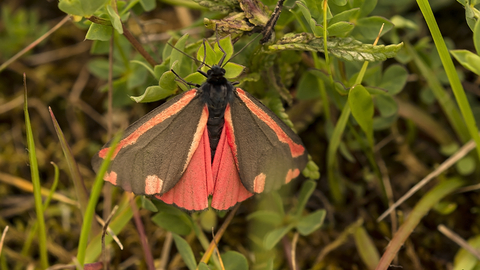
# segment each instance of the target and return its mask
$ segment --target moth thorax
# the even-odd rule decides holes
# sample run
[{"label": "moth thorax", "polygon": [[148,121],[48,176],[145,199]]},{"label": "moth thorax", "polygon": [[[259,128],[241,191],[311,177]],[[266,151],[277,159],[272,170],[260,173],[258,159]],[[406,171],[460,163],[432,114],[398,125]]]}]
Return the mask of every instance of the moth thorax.
[{"label": "moth thorax", "polygon": [[211,69],[207,71],[207,77],[208,75],[207,81],[208,83],[213,84],[224,84],[228,83],[228,81],[225,77],[224,78],[226,70],[221,67],[217,65],[213,65]]}]

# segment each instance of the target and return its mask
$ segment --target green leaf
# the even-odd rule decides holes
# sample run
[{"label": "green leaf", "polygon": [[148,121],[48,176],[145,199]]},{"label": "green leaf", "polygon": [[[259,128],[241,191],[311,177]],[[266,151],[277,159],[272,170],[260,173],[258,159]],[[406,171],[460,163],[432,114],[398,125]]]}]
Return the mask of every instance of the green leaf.
[{"label": "green leaf", "polygon": [[376,95],[374,99],[376,106],[379,111],[381,116],[384,117],[389,117],[396,114],[398,111],[398,105],[393,98],[393,97],[387,94],[378,94],[380,95]]},{"label": "green leaf", "polygon": [[[462,248],[458,252],[454,257],[453,270],[471,270],[475,269],[474,267],[480,263],[480,260],[476,258],[476,257],[466,250]],[[470,246],[475,249],[480,249],[480,235],[476,235],[467,241]]]},{"label": "green leaf", "polygon": [[187,241],[186,241],[181,237],[178,235],[174,233],[172,233],[172,234],[176,247],[184,261],[189,270],[195,270],[197,265],[195,259],[194,254]]},{"label": "green leaf", "polygon": [[347,4],[347,0],[332,0],[332,2],[336,5],[341,6],[345,6]]},{"label": "green leaf", "polygon": [[323,9],[321,1],[311,0],[299,0],[301,1],[296,1],[303,4],[307,7],[308,11],[311,15],[310,17],[316,20],[317,21],[322,22],[323,20]]},{"label": "green leaf", "polygon": [[386,69],[383,75],[382,80],[379,87],[387,90],[389,94],[394,95],[398,94],[404,87],[407,81],[408,73],[406,69],[403,66],[394,64],[396,65],[392,65]]},{"label": "green leaf", "polygon": [[173,233],[181,235],[188,235],[191,231],[191,221],[187,217],[183,216],[187,214],[181,212],[167,211],[163,211],[160,208],[158,213],[152,217],[152,221],[159,226]]},{"label": "green leaf", "polygon": [[107,170],[116,147],[121,138],[121,134],[116,134],[112,141],[108,152],[99,169],[97,174],[89,196],[88,204],[83,218],[82,226],[78,248],[77,256],[79,264],[83,266],[85,261],[85,256],[86,254],[88,241],[90,237],[90,232],[94,223],[93,221],[95,213],[95,209],[101,193],[104,182],[103,177]]},{"label": "green leaf", "polygon": [[274,210],[278,212],[281,216],[283,216],[285,215],[285,211],[283,203],[283,199],[281,195],[280,195],[278,191],[271,191],[270,194],[272,202],[272,206],[276,206]]},{"label": "green leaf", "polygon": [[379,16],[371,16],[373,17],[362,18],[357,21],[357,24],[355,30],[357,30],[366,38],[370,40],[375,40],[379,34],[381,28],[384,23],[384,26],[381,34],[382,36],[393,28],[393,23],[387,19]]},{"label": "green leaf", "polygon": [[479,54],[480,56],[480,20],[477,20],[475,27],[473,31],[473,37],[474,45],[478,56]]},{"label": "green leaf", "polygon": [[175,45],[175,49],[172,50],[170,57],[170,69],[174,69],[177,74],[182,77],[186,76],[190,73],[188,69],[188,64],[185,60],[186,56],[182,53],[185,49],[185,43],[189,36],[190,35],[186,34],[180,38]]},{"label": "green leaf", "polygon": [[377,269],[374,267],[378,264],[380,256],[371,238],[366,231],[362,225],[355,230],[354,234],[353,234],[358,253],[363,261],[366,265],[368,269]]},{"label": "green leaf", "polygon": [[376,130],[384,130],[390,128],[391,128],[392,124],[398,119],[398,115],[396,114],[393,115],[388,117],[374,117],[373,120],[373,129]]},{"label": "green leaf", "polygon": [[167,43],[164,47],[162,54],[162,59],[164,59],[164,64],[167,59],[170,60],[170,56],[173,49],[172,44],[172,43],[174,39],[172,36],[167,42]]},{"label": "green leaf", "polygon": [[317,165],[313,160],[309,160],[306,167],[302,172],[302,173],[305,177],[310,179],[313,180],[319,179],[320,177],[319,167]]},{"label": "green leaf", "polygon": [[164,89],[159,86],[149,86],[142,95],[138,96],[129,96],[131,97],[129,98],[138,103],[147,103],[157,101],[165,98],[173,94],[171,91]]},{"label": "green leaf", "polygon": [[128,89],[132,89],[136,87],[138,87],[144,84],[147,78],[148,73],[146,69],[145,69],[141,66],[136,65],[132,65],[130,74],[129,72],[128,74],[127,85]]},{"label": "green leaf", "polygon": [[[197,84],[201,84],[200,85],[206,81],[206,78],[201,74],[197,72],[195,73],[193,73],[184,78],[185,81],[189,83]],[[179,83],[181,83],[180,81]]]},{"label": "green leaf", "polygon": [[107,11],[112,25],[119,34],[123,34],[123,29],[120,17],[115,11],[111,5],[107,5]]},{"label": "green leaf", "polygon": [[154,8],[155,10],[156,4],[156,0],[140,0],[140,3],[143,9],[148,12],[149,11],[153,10]]},{"label": "green leaf", "polygon": [[328,33],[328,36],[333,36],[344,37],[348,35],[354,28],[355,26],[353,23],[341,21],[342,22],[339,22],[329,25],[327,29]]},{"label": "green leaf", "polygon": [[209,266],[203,262],[200,262],[199,266],[198,264],[198,269],[201,270],[210,270]]},{"label": "green leaf", "polygon": [[225,76],[226,77],[224,78],[231,79],[235,78],[241,75],[245,68],[246,67],[235,63],[228,62],[224,67],[225,71],[226,71]]},{"label": "green leaf", "polygon": [[108,0],[60,0],[58,6],[60,10],[71,15],[75,15],[84,17],[88,17],[94,14],[94,12],[104,5],[110,1]]},{"label": "green leaf", "polygon": [[91,55],[99,55],[108,54],[109,52],[109,46],[110,42],[108,41],[94,40],[91,47],[90,52]]},{"label": "green leaf", "polygon": [[214,47],[216,62],[215,60],[214,64],[219,63],[224,54],[220,49],[218,45],[218,43],[220,43],[221,48],[225,51],[225,57],[224,61],[222,65],[224,64],[226,60],[230,59],[230,58],[233,54],[234,50],[230,35],[227,36],[219,40],[219,42],[215,42]]},{"label": "green leaf", "polygon": [[214,228],[215,228],[218,222],[217,219],[217,215],[215,211],[211,208],[210,208],[206,211],[202,211],[199,216],[200,224],[203,230],[207,232],[211,232],[213,227]]},{"label": "green leaf", "polygon": [[455,166],[459,173],[459,174],[464,176],[472,174],[475,171],[476,167],[476,163],[475,159],[471,156],[465,156],[456,163]]},{"label": "green leaf", "polygon": [[254,219],[268,224],[272,224],[273,226],[277,226],[281,224],[283,219],[282,215],[276,212],[265,210],[258,210],[260,211],[256,211],[251,214],[247,216],[247,220],[251,220]]},{"label": "green leaf", "polygon": [[321,90],[322,92],[321,87],[325,88],[324,83],[320,85],[319,80],[316,75],[315,75],[310,71],[306,71],[308,72],[304,72],[300,79],[298,83],[296,97],[301,100],[303,100],[319,98],[320,96]]},{"label": "green leaf", "polygon": [[471,71],[480,76],[480,56],[471,52],[467,50],[450,50],[451,53],[460,64]]},{"label": "green leaf", "polygon": [[463,6],[465,6],[465,19],[466,17],[467,24],[472,31],[474,31],[477,20],[475,17],[476,17],[475,12],[476,14],[476,9],[469,4]]},{"label": "green leaf", "polygon": [[170,58],[167,58],[163,63],[154,67],[154,77],[158,79],[159,80],[164,73],[168,71],[170,71]]},{"label": "green leaf", "polygon": [[349,91],[348,102],[350,106],[353,116],[367,136],[368,141],[371,146],[373,146],[373,119],[374,109],[372,97],[368,91],[361,85],[357,85]]},{"label": "green leaf", "polygon": [[295,216],[299,217],[303,211],[307,202],[314,190],[316,186],[316,182],[312,180],[306,180],[302,185],[302,186],[299,197],[298,198],[298,203],[295,212]]},{"label": "green leaf", "polygon": [[359,19],[366,16],[372,12],[377,4],[377,0],[352,0],[351,3],[351,7],[359,7],[360,9]]},{"label": "green leaf", "polygon": [[177,86],[175,81],[176,75],[171,71],[163,73],[159,81],[159,86],[151,86],[146,89],[144,93],[140,96],[129,96],[132,100],[138,103],[145,103],[152,102],[164,99],[174,94],[176,90]]},{"label": "green leaf", "polygon": [[151,200],[144,196],[140,196],[141,198],[141,202],[142,208],[146,209],[152,212],[158,212],[158,211],[157,207],[153,204]]},{"label": "green leaf", "polygon": [[[38,166],[34,136],[28,109],[27,88],[25,84],[24,93],[24,111],[26,131],[26,140],[28,147],[27,151],[29,158],[29,164],[33,189],[34,198],[35,202],[36,217],[38,226],[38,237],[39,245],[40,261],[42,268],[48,267],[47,246],[47,241],[45,224],[44,211],[42,203],[41,187],[41,183]],[[51,109],[50,110],[51,116],[54,123],[59,129],[59,125],[56,122],[55,118]],[[3,235],[2,237],[2,245],[3,243]],[[24,79],[26,79],[25,74],[24,75]],[[58,135],[58,128],[57,130],[56,129]]]},{"label": "green leaf", "polygon": [[[136,60],[131,60],[130,63],[135,64],[137,64],[143,67],[150,72],[151,75],[155,77],[155,73],[153,69],[146,63],[142,61]],[[163,75],[163,72],[162,73]]]},{"label": "green leaf", "polygon": [[326,211],[323,209],[314,212],[306,216],[300,218],[299,222],[297,223],[296,227],[298,231],[301,235],[305,236],[310,234],[319,228],[323,223],[326,215]]},{"label": "green leaf", "polygon": [[452,213],[456,210],[458,206],[456,203],[445,201],[441,201],[435,205],[433,209],[437,212],[443,215],[448,215]]},{"label": "green leaf", "polygon": [[[54,128],[60,143],[63,152],[65,157],[65,162],[68,167],[70,173],[70,177],[74,184],[76,196],[82,214],[84,215],[87,207],[89,195],[84,187],[84,183],[77,163],[75,157],[61,128],[54,115],[53,110],[49,109]],[[29,132],[30,127],[26,125],[26,131]],[[35,154],[30,152],[32,150],[29,150],[29,154]],[[34,143],[33,139],[31,143]],[[30,166],[34,166],[31,163]],[[27,104],[24,105],[27,106]],[[28,110],[25,111],[28,112]]]},{"label": "green leaf", "polygon": [[112,35],[112,27],[98,24],[92,23],[89,28],[85,37],[85,39],[92,40],[106,41],[110,40],[110,39]]},{"label": "green leaf", "polygon": [[176,81],[175,83],[176,75],[171,71],[166,71],[168,72],[163,73],[159,81],[159,86],[167,91],[169,91],[173,94],[175,92],[176,88]]},{"label": "green leaf", "polygon": [[[88,64],[88,68],[91,73],[100,78],[104,79],[108,79],[109,65],[109,63],[107,59],[101,58],[96,58],[94,59],[89,61]],[[113,67],[113,77],[118,77],[125,72],[125,67],[118,64],[114,64]]]},{"label": "green leaf", "polygon": [[[218,60],[217,60],[215,51],[213,49],[210,44],[206,41],[199,47],[199,48],[197,52],[197,59],[198,61],[203,62],[210,66],[218,64]],[[209,68],[205,66],[201,68],[205,73]],[[205,54],[206,52],[206,56],[205,58]]]},{"label": "green leaf", "polygon": [[289,225],[274,230],[268,233],[265,238],[264,241],[264,245],[266,250],[270,250],[293,228],[293,225]]},{"label": "green leaf", "polygon": [[249,269],[248,262],[244,255],[238,252],[234,251],[228,251],[221,255],[222,260],[224,264],[224,269],[233,270],[247,270]]},{"label": "green leaf", "polygon": [[[329,53],[342,60],[349,61],[368,61],[372,62],[377,61],[383,61],[396,55],[399,50],[403,47],[403,43],[390,45],[386,46],[382,45],[362,44],[361,42],[350,37],[345,38],[330,38],[327,44]],[[324,42],[323,38],[319,38],[307,33],[297,34],[288,33],[275,44],[267,47],[272,53],[277,51],[290,50],[320,52],[324,52]]]},{"label": "green leaf", "polygon": [[330,25],[343,21],[351,22],[354,18],[356,18],[360,9],[358,8],[353,8],[348,10],[347,10],[337,14],[334,16],[332,18],[328,23]]},{"label": "green leaf", "polygon": [[[300,1],[296,1],[296,3],[298,7],[302,13],[305,19],[309,24],[311,29],[315,36],[322,36],[323,32],[323,28],[322,26],[317,24],[317,21],[313,18],[309,8],[307,6],[305,2],[306,1],[301,0]],[[321,20],[321,18],[317,18],[315,19]]]}]

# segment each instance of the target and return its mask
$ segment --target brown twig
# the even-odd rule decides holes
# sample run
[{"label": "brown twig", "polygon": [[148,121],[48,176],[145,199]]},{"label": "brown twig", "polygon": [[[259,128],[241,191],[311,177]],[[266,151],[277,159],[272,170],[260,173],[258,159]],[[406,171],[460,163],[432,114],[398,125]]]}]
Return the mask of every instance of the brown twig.
[{"label": "brown twig", "polygon": [[385,211],[377,220],[377,222],[381,221],[384,218],[392,211],[419,190],[433,179],[455,164],[459,160],[465,156],[474,149],[476,144],[473,140],[470,140],[453,155],[446,160],[432,172],[419,182],[413,187],[404,195],[396,202]]},{"label": "brown twig", "polygon": [[0,72],[1,72],[8,66],[19,58],[27,52],[32,49],[48,37],[57,30],[64,24],[69,20],[70,16],[68,15],[65,17],[56,25],[46,33],[33,42],[15,55],[5,62],[0,66]]},{"label": "brown twig", "polygon": [[4,242],[4,240],[6,236],[6,234],[9,228],[9,226],[6,226],[2,234],[0,241],[0,256],[1,254]]},{"label": "brown twig", "polygon": [[143,47],[130,32],[125,26],[122,22],[123,33],[124,32],[123,34],[132,45],[144,58],[151,66],[153,66],[157,65],[156,61],[149,55]]},{"label": "brown twig", "polygon": [[107,255],[105,244],[105,238],[108,228],[110,222],[113,216],[116,212],[118,208],[118,205],[116,205],[112,210],[112,211],[108,217],[103,225],[102,234],[102,243],[103,261],[103,265],[107,267],[106,268],[107,270],[109,269],[109,265]]},{"label": "brown twig", "polygon": [[132,196],[130,200],[129,199],[130,203],[132,209],[134,220],[142,245],[143,250],[145,257],[146,263],[148,267],[149,270],[155,270],[155,268],[152,254],[150,248],[148,244],[147,238],[145,233],[145,229],[141,220],[140,216],[139,211]]},{"label": "brown twig", "polygon": [[241,204],[237,204],[229,214],[220,228],[215,236],[215,237],[210,244],[208,248],[205,252],[200,262],[208,263],[209,260],[212,254],[215,247],[215,243],[220,241],[220,240],[234,216]]},{"label": "brown twig", "polygon": [[[156,61],[152,58],[139,42],[136,39],[131,33],[126,26],[122,23],[123,34],[131,44],[144,58],[151,66],[153,66],[157,65]],[[94,16],[92,16],[87,19],[97,24],[106,25],[111,26],[111,23],[107,20]]]},{"label": "brown twig", "polygon": [[217,254],[220,264],[222,270],[226,270],[225,269],[220,253],[220,252],[218,248],[218,246],[215,240],[215,236],[214,229],[212,226],[212,238],[213,236],[212,242],[213,242],[215,246],[215,250]]},{"label": "brown twig", "polygon": [[457,234],[442,224],[441,224],[437,227],[440,232],[453,241],[458,245],[466,250],[470,253],[478,259],[476,260],[480,260],[480,252],[476,249],[473,247],[466,241]]},{"label": "brown twig", "polygon": [[167,231],[166,235],[162,249],[162,251],[160,259],[160,265],[159,270],[165,270],[167,269],[168,259],[169,257],[172,244],[172,238],[173,240],[172,233],[169,231]]},{"label": "brown twig", "polygon": [[[107,226],[107,231],[108,233],[117,244],[121,251],[122,249],[123,251],[123,245],[116,234],[115,233],[111,228]],[[102,227],[105,226],[105,222],[104,221],[100,216],[96,215],[95,216],[95,217],[97,221]],[[108,218],[108,216],[107,216],[105,220],[109,219]]]},{"label": "brown twig", "polygon": [[[382,180],[389,206],[393,205],[394,203],[393,189],[392,188],[388,169],[384,161],[379,152],[375,152],[375,158],[378,165],[378,167],[382,176]],[[391,212],[390,216],[391,222],[391,233],[392,237],[396,232],[398,228],[397,225],[397,217],[395,212]],[[395,263],[397,263],[398,257],[395,257],[394,262]]]},{"label": "brown twig", "polygon": [[292,264],[292,269],[294,270],[298,269],[296,267],[296,248],[299,236],[299,233],[297,232],[295,232],[292,242],[291,246],[292,246],[291,250]]},{"label": "brown twig", "polygon": [[264,37],[260,40],[260,43],[263,44],[269,41],[271,37],[274,30],[275,25],[281,13],[281,10],[283,6],[283,4],[285,0],[279,0],[270,18],[266,24],[262,33]]},{"label": "brown twig", "polygon": [[110,40],[109,55],[109,64],[108,85],[108,103],[107,122],[108,138],[111,138],[113,130],[112,126],[113,122],[113,109],[112,105],[113,101],[113,68],[114,40],[114,31],[115,31],[112,27],[112,36]]}]

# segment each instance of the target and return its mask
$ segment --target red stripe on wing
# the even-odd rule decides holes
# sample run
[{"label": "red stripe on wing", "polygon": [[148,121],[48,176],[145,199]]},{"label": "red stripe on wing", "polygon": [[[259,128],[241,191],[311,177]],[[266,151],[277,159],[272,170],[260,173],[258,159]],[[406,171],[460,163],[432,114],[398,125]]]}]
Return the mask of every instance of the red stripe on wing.
[{"label": "red stripe on wing", "polygon": [[249,98],[242,89],[238,88],[236,90],[240,99],[244,102],[248,109],[273,130],[279,140],[280,141],[289,145],[290,150],[293,157],[297,157],[302,155],[305,153],[305,149],[302,145],[294,143],[291,139],[266,112],[260,108],[253,102]]},{"label": "red stripe on wing", "polygon": [[[139,137],[156,125],[171,117],[181,111],[197,94],[197,90],[193,89],[185,93],[183,97],[173,104],[158,114],[153,117],[142,125],[127,137],[119,142],[112,156],[111,160],[114,160],[119,151],[126,146],[130,145],[135,144]],[[100,158],[104,159],[110,148],[109,147],[101,150],[98,154]]]},{"label": "red stripe on wing", "polygon": [[232,207],[239,202],[243,201],[252,196],[254,196],[243,185],[240,178],[237,167],[234,152],[230,138],[234,138],[233,129],[230,129],[231,119],[229,124],[227,117],[231,112],[228,104],[225,113],[225,124],[216,150],[212,167],[214,183],[215,183],[211,204],[212,208],[219,210],[226,210]]},{"label": "red stripe on wing", "polygon": [[205,130],[209,115],[208,107],[204,106],[200,119],[191,144],[189,150],[186,161],[183,170],[184,172],[190,162],[204,135],[204,130]]},{"label": "red stripe on wing", "polygon": [[186,169],[178,183],[171,189],[163,195],[154,196],[168,204],[174,204],[181,208],[191,211],[198,211],[208,208],[208,196],[212,193],[214,185],[213,181],[211,165],[211,153],[208,135],[208,130],[204,129],[197,148],[194,153]]},{"label": "red stripe on wing", "polygon": [[[225,110],[224,117],[225,122],[224,125],[224,130],[222,130],[222,134],[220,135],[224,135],[224,132],[226,137],[227,135],[227,141],[232,151],[234,161],[238,171],[239,165],[237,157],[237,146],[235,140],[233,123],[232,120],[231,109],[229,104],[227,104],[227,106]],[[225,132],[225,128],[229,131]]]}]

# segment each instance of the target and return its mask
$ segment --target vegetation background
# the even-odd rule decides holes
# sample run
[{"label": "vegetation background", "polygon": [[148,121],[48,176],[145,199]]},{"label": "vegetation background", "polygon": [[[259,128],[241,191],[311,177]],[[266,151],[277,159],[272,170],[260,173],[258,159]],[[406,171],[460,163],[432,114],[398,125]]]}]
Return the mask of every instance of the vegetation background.
[{"label": "vegetation background", "polygon": [[[231,61],[232,80],[261,100],[300,134],[312,158],[300,178],[277,192],[256,196],[229,212],[187,213],[158,201],[128,194],[103,182],[91,169],[90,159],[113,135],[160,104],[161,100],[187,89],[171,72],[171,68],[188,81],[201,82],[195,71],[199,64],[168,46],[167,41],[196,58],[204,37],[214,46],[216,28],[229,55],[242,48],[265,28],[277,1],[150,0],[126,1],[19,1],[5,0],[0,3],[0,219],[0,269],[101,269],[102,263],[112,269],[433,269],[480,269],[479,170],[478,124],[480,109],[480,56],[480,14],[476,1],[350,0],[316,1],[312,0],[286,1],[272,40],[263,46],[256,40]],[[383,220],[377,220],[387,208],[422,181],[422,185]],[[23,73],[27,77],[28,103],[24,102]],[[104,220],[109,223],[108,235],[102,240]],[[219,52],[212,49],[213,61],[219,58]],[[221,256],[211,250],[217,246]]]}]

